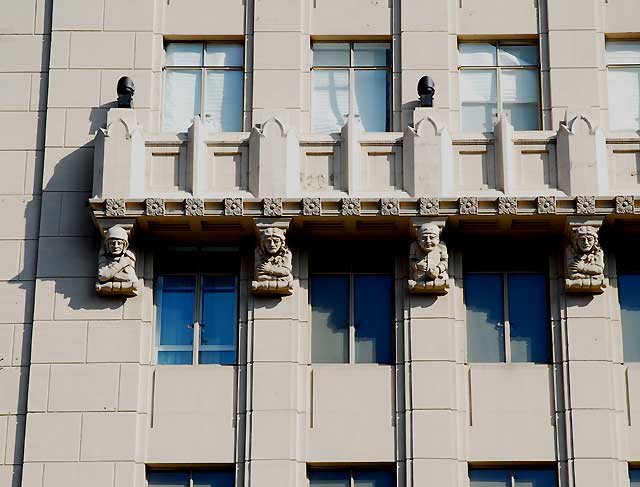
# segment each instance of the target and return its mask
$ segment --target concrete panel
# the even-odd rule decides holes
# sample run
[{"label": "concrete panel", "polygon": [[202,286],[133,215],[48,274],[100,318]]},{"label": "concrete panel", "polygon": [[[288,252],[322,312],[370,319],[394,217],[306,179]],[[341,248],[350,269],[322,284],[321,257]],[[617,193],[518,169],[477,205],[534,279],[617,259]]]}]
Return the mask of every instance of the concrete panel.
[{"label": "concrete panel", "polygon": [[80,456],[81,461],[119,461],[134,460],[137,428],[137,413],[89,413],[83,415],[81,451]]},{"label": "concrete panel", "polygon": [[71,33],[67,31],[54,31],[51,35],[51,50],[49,62],[49,69],[58,68],[65,69],[69,67],[70,45],[70,39]]},{"label": "concrete panel", "polygon": [[32,462],[43,461],[47,462],[66,461],[75,461],[79,460],[80,442],[81,420],[81,413],[34,413],[29,415],[26,432],[25,447],[25,462]]},{"label": "concrete panel", "polygon": [[234,423],[233,400],[234,368],[225,366],[205,366],[195,367],[173,366],[157,366],[155,374],[153,426],[149,431],[147,463],[230,463],[234,461]]},{"label": "concrete panel", "polygon": [[548,20],[548,26],[549,30],[568,30],[591,29],[595,28],[597,20],[597,12],[601,7],[599,0],[565,0],[561,2],[552,1],[547,2]]},{"label": "concrete panel", "polygon": [[37,112],[0,112],[0,150],[34,150],[39,147],[39,143],[44,134],[44,123],[45,119],[44,114]]},{"label": "concrete panel", "polygon": [[251,457],[259,460],[280,459],[285,459],[294,460],[296,457],[295,449],[296,427],[298,424],[298,416],[296,412],[291,410],[285,411],[254,411],[251,415]]},{"label": "concrete panel", "polygon": [[401,19],[401,28],[403,32],[410,31],[432,31],[447,32],[449,24],[449,0],[434,0],[427,2],[420,0],[403,0],[400,11]]},{"label": "concrete panel", "polygon": [[491,35],[510,34],[516,34],[521,35],[538,33],[537,12],[537,3],[526,0],[495,0],[488,4],[482,0],[464,0],[458,15],[458,33],[463,35],[474,34],[487,34]]},{"label": "concrete panel", "polygon": [[23,0],[12,5],[11,11],[11,15],[5,15],[0,18],[0,34],[31,34],[34,30],[34,20],[36,8],[36,0]]},{"label": "concrete panel", "polygon": [[[42,206],[43,216],[40,231],[40,236],[91,236],[96,240],[95,245],[98,246],[97,232],[91,221],[91,214],[86,204],[91,195],[90,193],[76,192],[60,192],[46,191],[43,195],[43,202]],[[90,260],[97,262],[97,254]]]},{"label": "concrete panel", "polygon": [[[358,35],[390,35],[392,26],[391,11],[391,3],[386,1],[374,2],[367,0],[353,0],[346,2],[339,0],[325,0],[314,3],[311,12],[311,36],[328,35],[351,36]],[[263,3],[268,3],[264,0]]]},{"label": "concrete panel", "polygon": [[456,378],[458,366],[453,362],[413,362],[411,366],[411,385],[412,409],[454,409],[456,405],[457,382]]},{"label": "concrete panel", "polygon": [[0,484],[9,487],[31,487],[21,483],[21,479],[22,475],[22,465],[0,465]]},{"label": "concrete panel", "polygon": [[[7,441],[7,420],[10,416],[0,416],[0,461],[4,464],[5,454],[5,449]],[[13,438],[10,440],[13,441]]]},{"label": "concrete panel", "polygon": [[32,73],[31,76],[30,105],[30,110],[34,111],[38,110],[41,111],[46,111],[48,80],[48,73]]},{"label": "concrete panel", "polygon": [[26,412],[28,371],[27,367],[5,367],[0,370],[0,390],[2,393],[0,396],[0,414],[22,414]]},{"label": "concrete panel", "polygon": [[7,425],[6,444],[4,462],[7,464],[22,464],[23,460],[26,419],[26,415],[19,415],[15,416],[7,416]]},{"label": "concrete panel", "polygon": [[9,280],[18,278],[21,266],[20,258],[23,242],[19,240],[2,240],[0,243],[0,280]]},{"label": "concrete panel", "polygon": [[0,44],[0,72],[38,72],[43,71],[43,63],[46,67],[45,51],[46,41],[45,36],[29,35],[3,35]]},{"label": "concrete panel", "polygon": [[28,400],[28,412],[45,412],[47,409],[49,384],[50,364],[31,364],[29,375]]},{"label": "concrete panel", "polygon": [[614,439],[615,412],[607,410],[573,410],[571,414],[573,430],[573,440],[574,456],[577,458],[593,459],[600,458],[613,458],[614,454]]},{"label": "concrete panel", "polygon": [[298,325],[286,320],[279,321],[272,320],[268,321],[259,321],[254,324],[253,331],[253,342],[252,346],[254,363],[261,362],[293,360],[297,351],[295,333]]},{"label": "concrete panel", "polygon": [[95,279],[87,278],[55,278],[55,286],[54,311],[53,316],[55,320],[89,320],[122,319],[123,298],[106,298],[98,296],[95,291]]},{"label": "concrete panel", "polygon": [[96,276],[98,248],[96,239],[83,237],[42,237],[39,242],[38,263],[38,278],[63,277],[91,277]]},{"label": "concrete panel", "polygon": [[45,470],[43,480],[43,487],[59,487],[64,485],[66,487],[85,487],[89,485],[93,487],[112,487],[114,480],[114,467],[113,463],[103,462],[92,462],[90,463],[55,463],[47,464]]},{"label": "concrete panel", "polygon": [[303,43],[308,48],[309,44],[307,39],[298,33],[264,32],[257,32],[254,37],[254,69],[300,69],[302,66],[302,55]]},{"label": "concrete panel", "polygon": [[[209,34],[223,36],[244,34],[245,3],[239,0],[221,0],[214,2],[206,0],[176,0],[169,3],[163,3],[165,24],[163,31],[165,35],[185,35],[189,34],[200,36]],[[198,15],[193,15],[193,12],[198,12]]]},{"label": "concrete panel", "polygon": [[0,167],[5,177],[0,180],[0,194],[24,194],[27,152],[25,151],[0,151]]},{"label": "concrete panel", "polygon": [[592,31],[550,31],[548,35],[549,43],[549,64],[551,69],[560,68],[594,68],[598,66],[598,51],[599,45],[596,37]]},{"label": "concrete panel", "polygon": [[93,148],[62,149],[53,148],[46,150],[44,173],[44,191],[91,191],[92,187],[93,171]]},{"label": "concrete panel", "polygon": [[50,376],[49,411],[112,411],[116,409],[117,403],[119,368],[118,364],[91,364],[81,365],[53,364],[51,368]]},{"label": "concrete panel", "polygon": [[139,362],[141,350],[141,338],[142,326],[140,321],[134,320],[125,320],[127,321],[107,322],[90,322],[88,330],[87,362],[116,362],[120,363],[133,362]]},{"label": "concrete panel", "polygon": [[605,13],[604,17],[606,20],[604,31],[608,33],[620,33],[637,32],[638,28],[637,24],[635,20],[640,17],[640,4],[635,0],[616,0],[616,2],[611,2],[605,3],[604,8]]},{"label": "concrete panel", "polygon": [[29,281],[13,281],[11,282],[0,282],[0,309],[3,311],[0,315],[0,323],[23,323],[32,321],[32,316],[34,293],[33,294],[34,283]]},{"label": "concrete panel", "polygon": [[99,33],[89,32],[71,32],[70,68],[94,68],[98,67],[102,69],[132,68],[134,63],[135,34],[128,32],[103,32]]},{"label": "concrete panel", "polygon": [[14,325],[10,324],[4,324],[0,326],[0,356],[3,360],[0,363],[8,362],[12,355],[13,351],[13,347]]},{"label": "concrete panel", "polygon": [[373,365],[317,365],[313,366],[312,419],[312,426],[309,431],[309,453],[308,460],[312,462],[374,462],[394,461],[394,438],[395,432],[394,423],[395,405],[393,387],[394,383],[392,367]]},{"label": "concrete panel", "polygon": [[296,474],[296,462],[288,460],[259,460],[251,459],[251,485],[255,487],[271,487],[275,485],[298,485],[295,478]]},{"label": "concrete panel", "polygon": [[30,363],[31,341],[32,331],[32,324],[14,324],[13,351],[13,355],[11,364],[14,366],[28,366]]},{"label": "concrete panel", "polygon": [[254,85],[253,100],[254,108],[276,109],[287,108],[301,108],[300,81],[300,72],[293,70],[258,70],[253,73]]},{"label": "concrete panel", "polygon": [[[98,108],[79,108],[75,109],[68,109],[66,117],[64,145],[67,147],[79,147],[87,145],[93,146],[96,132],[101,128],[106,127],[106,118],[107,110]],[[113,99],[115,96],[115,82],[110,88],[114,94]]]},{"label": "concrete panel", "polygon": [[34,322],[33,332],[31,358],[32,363],[82,363],[86,360],[87,326],[85,322]]},{"label": "concrete panel", "polygon": [[472,365],[471,370],[470,409],[470,461],[555,461],[555,433],[552,421],[555,413],[552,401],[550,367],[546,365],[510,364],[511,365],[498,364],[494,365]]},{"label": "concrete panel", "polygon": [[149,31],[153,29],[153,24],[155,7],[159,3],[152,0],[110,0],[109,2],[105,2],[104,31]]},{"label": "concrete panel", "polygon": [[610,322],[604,319],[596,318],[574,318],[567,321],[568,353],[568,359],[573,361],[582,360],[598,361],[599,360],[610,360],[612,356],[612,349],[611,326]]},{"label": "concrete panel", "polygon": [[574,459],[575,485],[590,487],[595,487],[607,485],[613,485],[613,481],[616,477],[615,467],[614,469],[615,462],[610,459]]},{"label": "concrete panel", "polygon": [[118,411],[137,411],[147,398],[143,391],[146,390],[146,386],[151,384],[150,375],[147,368],[143,369],[137,364],[121,364],[120,369],[120,378],[118,398]]},{"label": "concrete panel", "polygon": [[254,3],[254,28],[255,32],[260,32],[287,31],[291,32],[303,30],[303,2],[292,0],[256,0]]},{"label": "concrete panel", "polygon": [[0,111],[10,111],[29,110],[30,92],[31,74],[27,73],[0,73],[0,85],[4,87],[0,92]]},{"label": "concrete panel", "polygon": [[[448,69],[450,61],[450,38],[448,34],[439,32],[405,32],[402,36],[403,48],[401,54],[401,63],[402,69]],[[428,46],[429,56],[425,56],[425,46]],[[441,96],[439,89],[437,97]]]},{"label": "concrete panel", "polygon": [[253,398],[252,405],[252,410],[296,410],[296,404],[298,372],[298,368],[297,364],[286,362],[280,363],[255,363],[252,368],[253,372],[253,389],[252,394]]},{"label": "concrete panel", "polygon": [[99,105],[100,83],[100,70],[83,70],[79,69],[73,70],[52,69],[49,74],[49,97],[48,106],[53,108],[60,107],[90,107]]},{"label": "concrete panel", "polygon": [[571,386],[570,405],[572,409],[613,409],[614,405],[614,374],[613,365],[609,362],[578,362],[574,361],[569,363],[569,378]]},{"label": "concrete panel", "polygon": [[44,465],[41,463],[28,463],[23,466],[22,481],[21,487],[42,487]]},{"label": "concrete panel", "polygon": [[456,457],[457,435],[457,419],[458,413],[454,411],[447,411],[437,410],[427,411],[422,410],[418,411],[413,411],[411,415],[413,423],[414,437],[413,454],[414,458],[444,459]]},{"label": "concrete panel", "polygon": [[53,30],[100,30],[103,25],[103,0],[56,0],[53,12]]}]

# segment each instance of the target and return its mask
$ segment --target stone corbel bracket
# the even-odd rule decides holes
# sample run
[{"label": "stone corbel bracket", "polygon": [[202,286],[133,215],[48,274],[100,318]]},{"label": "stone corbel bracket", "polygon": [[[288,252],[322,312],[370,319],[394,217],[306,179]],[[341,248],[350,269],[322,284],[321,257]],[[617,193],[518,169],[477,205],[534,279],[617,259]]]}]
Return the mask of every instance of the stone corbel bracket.
[{"label": "stone corbel bracket", "polygon": [[256,226],[259,236],[255,251],[254,272],[254,278],[251,284],[252,291],[255,295],[270,296],[287,296],[293,294],[292,254],[287,245],[286,235],[291,219],[287,218],[262,218],[256,221]]},{"label": "stone corbel bracket", "polygon": [[102,235],[103,239],[98,258],[98,275],[95,285],[96,293],[101,296],[126,298],[137,296],[140,285],[136,272],[136,258],[129,246],[130,237],[134,222],[123,220],[105,226]]},{"label": "stone corbel bracket", "polygon": [[565,256],[565,289],[566,293],[601,294],[607,286],[607,282],[604,271],[605,266],[603,250],[599,242],[599,231],[605,218],[594,216],[576,216],[567,218],[567,226],[566,231],[568,238]]},{"label": "stone corbel bracket", "polygon": [[425,294],[442,295],[447,294],[450,287],[450,279],[448,273],[448,253],[446,245],[439,239],[446,222],[446,217],[411,218],[415,239],[410,248],[408,289],[411,294]]}]

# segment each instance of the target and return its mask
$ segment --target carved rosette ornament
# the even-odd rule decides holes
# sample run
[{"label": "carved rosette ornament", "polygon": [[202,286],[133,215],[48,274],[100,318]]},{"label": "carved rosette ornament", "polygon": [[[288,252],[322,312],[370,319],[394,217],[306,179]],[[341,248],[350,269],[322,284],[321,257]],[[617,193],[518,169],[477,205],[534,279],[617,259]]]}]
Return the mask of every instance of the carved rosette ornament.
[{"label": "carved rosette ornament", "polygon": [[204,216],[204,201],[199,198],[186,198],[185,201],[185,215],[190,216]]},{"label": "carved rosette ornament", "polygon": [[260,240],[255,252],[255,275],[252,284],[252,289],[255,294],[270,295],[291,295],[293,291],[292,260],[292,255],[286,244],[284,229],[276,227],[269,227],[260,231]]},{"label": "carved rosette ornament", "polygon": [[224,198],[224,214],[227,216],[243,216],[243,202],[242,198]]},{"label": "carved rosette ornament", "polygon": [[577,214],[582,215],[591,215],[595,214],[596,207],[595,204],[595,196],[586,196],[582,195],[576,197],[575,201],[576,205],[576,210]]},{"label": "carved rosette ornament", "polygon": [[473,214],[474,215],[478,213],[478,201],[477,197],[460,197],[459,200],[459,210],[460,214],[467,215]]},{"label": "carved rosette ornament", "polygon": [[145,201],[145,214],[148,216],[165,216],[165,202],[163,198],[147,198]]},{"label": "carved rosette ornament", "polygon": [[399,200],[396,198],[381,198],[380,203],[380,207],[381,215],[386,216],[394,215],[398,217],[400,208],[399,205]]},{"label": "carved rosette ornament", "polygon": [[307,216],[317,216],[321,215],[321,203],[320,198],[303,198],[303,214]]},{"label": "carved rosette ornament", "polygon": [[449,287],[448,264],[448,255],[446,245],[440,241],[440,227],[434,223],[425,223],[418,228],[416,241],[410,245],[410,278],[408,282],[409,292],[416,293],[447,294]]},{"label": "carved rosette ornament", "polygon": [[602,293],[606,285],[604,274],[604,253],[598,242],[598,229],[592,226],[582,225],[571,229],[571,243],[567,249],[566,268],[565,289],[569,292]]},{"label": "carved rosette ornament", "polygon": [[105,212],[107,217],[125,216],[126,207],[125,204],[125,200],[122,198],[107,198],[105,201]]},{"label": "carved rosette ornament", "polygon": [[341,198],[341,214],[344,216],[359,216],[361,213],[361,205],[360,198]]},{"label": "carved rosette ornament", "polygon": [[138,295],[138,279],[135,272],[135,265],[136,259],[134,253],[128,249],[129,243],[127,231],[119,225],[115,225],[105,232],[103,242],[98,261],[98,277],[95,287],[98,295],[131,297]]},{"label": "carved rosette ornament", "polygon": [[283,212],[283,207],[282,198],[264,198],[263,203],[263,214],[266,216],[281,216]]},{"label": "carved rosette ornament", "polygon": [[615,199],[616,207],[615,209],[618,214],[634,214],[634,196],[616,196]]},{"label": "carved rosette ornament", "polygon": [[503,215],[515,215],[517,212],[517,197],[503,196],[498,198],[498,214]]},{"label": "carved rosette ornament", "polygon": [[556,214],[556,200],[555,196],[537,196],[537,210],[538,214]]},{"label": "carved rosette ornament", "polygon": [[432,197],[420,197],[419,200],[419,214],[423,216],[428,215],[438,215],[440,210],[439,205],[439,199]]}]

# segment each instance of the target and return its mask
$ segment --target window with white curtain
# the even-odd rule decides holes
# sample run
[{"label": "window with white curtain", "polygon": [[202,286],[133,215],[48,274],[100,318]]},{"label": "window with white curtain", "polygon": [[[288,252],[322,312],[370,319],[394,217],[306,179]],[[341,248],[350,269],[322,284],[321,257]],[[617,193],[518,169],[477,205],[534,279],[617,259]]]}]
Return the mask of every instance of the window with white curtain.
[{"label": "window with white curtain", "polygon": [[607,41],[606,46],[606,57],[608,72],[609,127],[611,130],[640,129],[640,41]]},{"label": "window with white curtain", "polygon": [[556,469],[551,467],[525,468],[521,467],[515,468],[475,468],[469,467],[469,473],[470,487],[557,487],[558,483]]},{"label": "window with white curtain", "polygon": [[388,131],[390,127],[390,81],[391,77],[390,43],[362,42],[317,42],[313,46],[311,130],[315,132],[333,133],[339,132],[346,122],[349,112],[359,117],[365,131]]},{"label": "window with white curtain", "polygon": [[164,131],[181,132],[186,131],[191,124],[195,115],[201,115],[206,127],[212,131],[242,131],[242,126],[244,73],[243,75],[244,55],[244,48],[242,44],[214,42],[175,42],[166,44],[166,51],[163,120]]},{"label": "window with white curtain", "polygon": [[508,115],[515,130],[540,130],[540,103],[538,46],[533,44],[481,43],[459,43],[461,119],[462,131],[474,131],[491,132],[498,118],[503,114]]}]

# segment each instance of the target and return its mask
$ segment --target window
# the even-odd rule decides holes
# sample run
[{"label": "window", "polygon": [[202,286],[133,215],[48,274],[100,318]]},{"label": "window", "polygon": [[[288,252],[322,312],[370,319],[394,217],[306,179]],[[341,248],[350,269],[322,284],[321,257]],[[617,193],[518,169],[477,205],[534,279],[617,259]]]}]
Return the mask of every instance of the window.
[{"label": "window", "polygon": [[339,132],[346,122],[349,113],[358,114],[365,131],[388,131],[390,126],[390,43],[359,42],[351,43],[326,43],[313,44],[312,99],[312,109],[311,130],[318,132]]},{"label": "window", "polygon": [[476,131],[491,132],[499,116],[507,113],[515,130],[536,130],[540,129],[538,46],[530,44],[495,43],[459,43],[460,77],[461,122],[462,131]]},{"label": "window", "polygon": [[550,342],[546,278],[544,274],[536,273],[467,273],[464,278],[464,296],[466,307],[468,362],[483,362],[487,363],[504,362],[525,362],[548,363],[550,356]]},{"label": "window", "polygon": [[207,128],[212,131],[242,131],[243,97],[243,71],[244,49],[242,44],[220,43],[197,43],[175,42],[166,45],[166,58],[164,104],[164,131],[186,131],[191,124],[195,115],[200,113]]},{"label": "window", "polygon": [[378,363],[391,364],[393,359],[393,330],[394,326],[393,305],[393,277],[387,269],[374,269],[364,272],[365,262],[361,265],[356,262],[324,262],[316,261],[313,265],[310,278],[310,292],[312,331],[312,363]]},{"label": "window", "polygon": [[148,473],[148,487],[234,487],[234,470],[228,470],[195,470],[173,471],[152,471]]},{"label": "window", "polygon": [[608,72],[609,128],[613,130],[626,129],[640,129],[640,41],[608,41],[606,45],[606,57]]},{"label": "window", "polygon": [[634,273],[624,274],[618,274],[618,292],[621,311],[622,328],[623,336],[623,360],[626,362],[640,362],[640,274]]},{"label": "window", "polygon": [[[215,252],[184,251],[164,255],[157,259],[165,265],[156,278],[157,363],[186,365],[195,364],[235,364],[237,360],[238,282],[237,274],[230,271],[232,258],[226,266],[221,262],[225,257],[216,256]],[[198,267],[202,267],[201,271],[187,272]],[[180,274],[173,267],[182,267]]]},{"label": "window", "polygon": [[390,468],[379,469],[373,468],[357,468],[352,469],[311,469],[308,474],[309,480],[309,487],[395,487],[396,483],[395,473],[394,469]]},{"label": "window", "polygon": [[630,487],[640,487],[640,468],[631,468],[630,466],[629,471]]},{"label": "window", "polygon": [[557,487],[557,477],[555,469],[546,468],[544,469],[491,469],[469,468],[470,487]]}]

